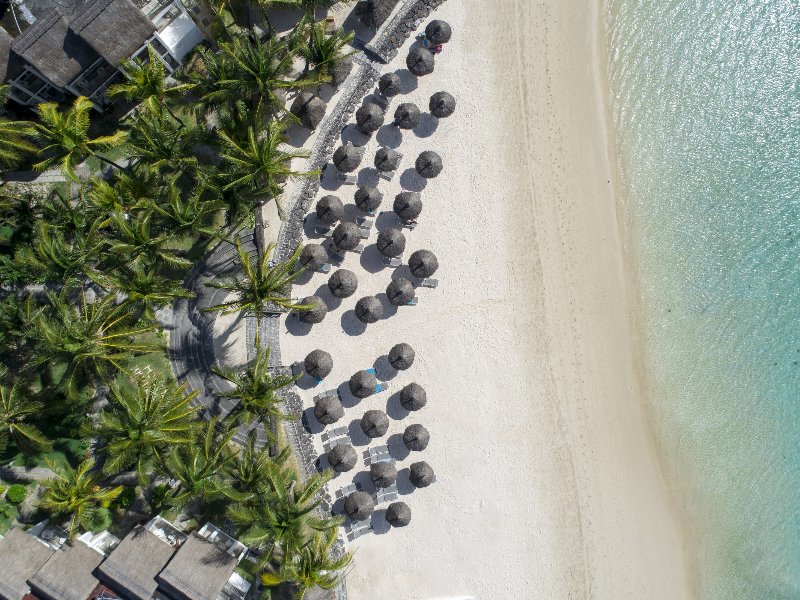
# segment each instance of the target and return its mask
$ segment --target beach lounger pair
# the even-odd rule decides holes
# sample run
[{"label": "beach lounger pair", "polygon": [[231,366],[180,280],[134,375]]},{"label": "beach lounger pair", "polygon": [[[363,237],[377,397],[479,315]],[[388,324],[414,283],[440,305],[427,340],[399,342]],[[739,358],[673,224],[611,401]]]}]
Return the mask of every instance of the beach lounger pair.
[{"label": "beach lounger pair", "polygon": [[332,439],[322,444],[326,453],[335,447],[346,444],[351,444],[352,442],[350,436],[346,434]]},{"label": "beach lounger pair", "polygon": [[330,397],[335,397],[341,400],[341,396],[338,388],[334,388],[321,393],[315,396],[314,399],[315,402],[323,398]]},{"label": "beach lounger pair", "polygon": [[391,502],[398,499],[399,494],[398,489],[396,484],[392,484],[389,488],[378,488],[376,495],[376,503],[379,504],[385,502]]},{"label": "beach lounger pair", "polygon": [[352,541],[365,534],[369,533],[372,529],[371,521],[369,520],[358,522],[347,522],[344,527],[348,541]]},{"label": "beach lounger pair", "polygon": [[370,229],[374,226],[374,221],[365,217],[358,216],[356,219],[357,224],[362,228]]},{"label": "beach lounger pair", "polygon": [[336,178],[338,182],[350,185],[355,185],[358,181],[357,175],[343,173],[339,172]]},{"label": "beach lounger pair", "polygon": [[335,492],[335,495],[337,499],[343,498],[356,491],[363,491],[363,486],[361,482],[356,482],[343,487]]},{"label": "beach lounger pair", "polygon": [[438,280],[436,279],[426,278],[421,281],[418,285],[419,287],[423,287],[435,289],[438,285]]},{"label": "beach lounger pair", "polygon": [[374,463],[391,461],[393,460],[389,452],[388,444],[364,450],[363,455],[366,467]]},{"label": "beach lounger pair", "polygon": [[384,265],[390,267],[394,268],[398,267],[402,265],[402,259],[399,257],[390,258],[384,256],[383,261]]},{"label": "beach lounger pair", "polygon": [[346,434],[349,429],[345,426],[337,428],[327,431],[322,434],[321,439],[323,443],[333,439],[334,438],[342,436]]}]

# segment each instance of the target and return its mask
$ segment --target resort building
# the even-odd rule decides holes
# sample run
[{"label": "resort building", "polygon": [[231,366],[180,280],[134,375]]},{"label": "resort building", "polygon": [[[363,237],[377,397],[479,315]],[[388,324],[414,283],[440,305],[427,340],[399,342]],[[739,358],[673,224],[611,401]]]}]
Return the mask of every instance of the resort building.
[{"label": "resort building", "polygon": [[148,60],[148,46],[152,46],[170,74],[178,68],[188,52],[205,38],[180,0],[152,1],[138,6],[131,0],[89,0],[72,7],[71,13],[57,4],[14,39],[4,30],[0,28],[0,76],[11,85],[10,98],[23,105],[35,105],[43,102],[60,101],[72,96],[88,96],[99,110],[110,103],[105,93],[109,86],[122,80],[121,64],[130,59]]},{"label": "resort building", "polygon": [[245,600],[251,584],[234,570],[247,553],[247,547],[209,522],[190,536],[157,515],[145,525],[136,527],[121,541],[106,531],[97,534],[87,533],[68,544],[64,530],[45,521],[26,531],[15,528],[0,540],[0,600]]}]

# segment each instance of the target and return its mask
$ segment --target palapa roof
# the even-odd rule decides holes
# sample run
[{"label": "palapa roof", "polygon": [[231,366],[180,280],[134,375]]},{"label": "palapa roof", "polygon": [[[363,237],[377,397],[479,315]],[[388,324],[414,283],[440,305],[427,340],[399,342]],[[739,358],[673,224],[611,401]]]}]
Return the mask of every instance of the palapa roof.
[{"label": "palapa roof", "polygon": [[401,219],[406,220],[416,219],[421,214],[422,206],[421,195],[417,192],[405,191],[396,195],[393,205],[393,210]]},{"label": "palapa roof", "polygon": [[429,103],[429,109],[432,115],[438,118],[443,118],[448,117],[454,113],[456,104],[455,99],[452,95],[445,91],[435,92],[430,98]]},{"label": "palapa roof", "polygon": [[335,223],[344,216],[344,206],[340,198],[334,195],[325,195],[317,201],[316,208],[317,217],[324,223],[331,225]]},{"label": "palapa roof", "polygon": [[428,250],[416,250],[409,258],[408,265],[413,275],[420,278],[425,278],[430,277],[435,273],[438,268],[438,260],[434,254]]},{"label": "palapa roof", "polygon": [[325,317],[328,311],[327,306],[319,296],[313,295],[302,299],[300,303],[302,305],[314,305],[313,308],[306,310],[300,310],[299,313],[301,321],[305,323],[314,324],[320,323]]},{"label": "palapa roof", "polygon": [[360,424],[362,429],[367,436],[371,438],[383,437],[388,429],[389,425],[388,417],[382,411],[373,409],[367,411],[362,418]]},{"label": "palapa roof", "polygon": [[331,355],[326,351],[319,349],[315,349],[306,356],[304,360],[304,368],[307,374],[316,378],[321,379],[329,375],[333,367],[333,361]]},{"label": "palapa roof", "polygon": [[386,488],[394,484],[397,478],[397,470],[393,461],[381,461],[370,464],[370,476],[374,485],[379,488]]},{"label": "palapa roof", "polygon": [[53,554],[50,558],[33,576],[29,578],[28,582],[35,595],[45,600],[86,600],[98,584],[98,579],[92,574],[105,557],[80,541],[75,541],[73,546],[64,546]]},{"label": "palapa roof", "polygon": [[406,243],[405,235],[397,228],[388,228],[380,231],[377,240],[377,246],[382,255],[389,257],[398,257],[405,251]]},{"label": "palapa roof", "polygon": [[95,0],[85,4],[70,23],[70,29],[93,47],[95,51],[115,67],[126,60],[147,41],[157,28],[131,0]]},{"label": "palapa roof", "polygon": [[355,397],[363,399],[375,393],[377,385],[377,379],[374,374],[366,370],[362,370],[355,373],[348,382],[350,391]]},{"label": "palapa roof", "polygon": [[170,594],[181,600],[216,600],[237,565],[237,559],[194,533],[185,542],[158,576],[157,581]]},{"label": "palapa roof", "polygon": [[362,322],[367,324],[374,323],[381,319],[384,314],[383,306],[376,296],[367,296],[360,299],[356,304],[354,311],[358,319]]},{"label": "palapa roof", "polygon": [[401,154],[390,148],[382,147],[377,150],[374,161],[374,167],[380,171],[387,172],[396,170],[399,166],[402,156]]},{"label": "palapa roof", "polygon": [[403,387],[400,393],[400,401],[402,406],[408,410],[418,410],[425,406],[427,402],[427,398],[425,390],[419,384],[412,382]]},{"label": "palapa roof", "polygon": [[374,510],[375,506],[375,501],[369,493],[361,491],[356,491],[347,496],[344,507],[346,513],[349,518],[356,521],[360,521],[364,520],[370,516]]},{"label": "palapa roof", "polygon": [[132,599],[139,600],[149,600],[153,595],[157,587],[156,577],[175,554],[176,549],[140,525],[132,530],[97,569],[100,579],[108,583],[115,589]]},{"label": "palapa roof", "polygon": [[427,429],[422,424],[412,424],[406,428],[403,434],[403,441],[407,449],[414,451],[423,451],[427,446],[430,439],[430,435]]},{"label": "palapa roof", "polygon": [[332,159],[334,164],[339,171],[346,172],[350,172],[358,168],[362,158],[362,154],[350,141],[335,149]]},{"label": "palapa roof", "polygon": [[53,554],[54,551],[20,528],[12,528],[0,542],[0,596],[10,600],[19,600],[29,591],[27,580],[43,566]]},{"label": "palapa roof", "polygon": [[330,276],[328,283],[328,288],[333,296],[339,298],[346,298],[354,294],[357,289],[358,283],[357,277],[355,273],[346,269],[339,269]]},{"label": "palapa roof", "polygon": [[325,264],[328,262],[328,256],[326,251],[320,244],[310,243],[304,246],[299,259],[300,264],[311,269],[318,270]]},{"label": "palapa roof", "polygon": [[394,502],[389,505],[386,510],[386,520],[394,527],[403,527],[409,525],[411,518],[411,511],[409,506],[405,502]]},{"label": "palapa roof", "polygon": [[369,27],[375,30],[379,29],[388,18],[400,0],[366,0],[362,10],[362,22]]},{"label": "palapa roof", "polygon": [[320,423],[327,425],[335,423],[344,416],[344,409],[338,398],[332,396],[328,396],[319,399],[315,402],[314,411],[314,415]]},{"label": "palapa roof", "polygon": [[395,369],[404,370],[411,367],[415,358],[415,353],[412,347],[406,343],[399,343],[392,347],[388,355],[388,361]]},{"label": "palapa roof", "polygon": [[415,290],[413,284],[407,279],[400,277],[391,281],[387,287],[386,293],[390,303],[395,306],[401,306],[407,304],[415,297]]},{"label": "palapa roof", "polygon": [[57,9],[53,9],[40,18],[11,43],[12,52],[16,54],[32,65],[55,85],[62,87],[67,85],[99,58],[98,53],[86,42],[70,30],[67,18]]},{"label": "palapa roof", "polygon": [[350,444],[339,444],[330,450],[327,454],[329,463],[334,470],[338,472],[344,472],[352,470],[358,462],[358,457],[352,445]]},{"label": "palapa roof", "polygon": [[296,97],[291,106],[290,111],[292,114],[299,118],[303,127],[312,130],[316,128],[322,120],[326,111],[326,104],[322,99],[315,95],[308,92],[302,92]]},{"label": "palapa roof", "polygon": [[435,62],[434,55],[428,50],[421,46],[411,48],[406,59],[406,63],[407,67],[411,73],[417,76],[423,76],[434,72]]},{"label": "palapa roof", "polygon": [[451,27],[447,22],[440,20],[434,20],[429,22],[425,29],[425,36],[434,44],[441,44],[446,43],[450,40],[452,33]]},{"label": "palapa roof", "polygon": [[394,115],[394,122],[396,126],[402,129],[412,129],[420,124],[421,114],[419,107],[413,103],[407,102],[405,103],[401,103],[396,109]]},{"label": "palapa roof", "polygon": [[378,83],[378,87],[381,93],[386,97],[392,97],[398,95],[402,90],[401,78],[395,72],[389,72],[381,76]]},{"label": "palapa roof", "polygon": [[426,178],[434,178],[440,173],[443,167],[442,159],[436,152],[430,151],[423,151],[417,158],[415,162],[415,168],[418,174]]},{"label": "palapa roof", "polygon": [[341,222],[334,230],[332,236],[333,241],[337,248],[341,250],[353,250],[361,243],[361,230],[359,226],[352,222]]},{"label": "palapa roof", "polygon": [[367,102],[356,111],[356,120],[359,130],[365,133],[371,133],[378,130],[384,123],[385,114],[383,109],[378,105],[373,102]]},{"label": "palapa roof", "polygon": [[432,483],[434,478],[434,471],[426,461],[421,461],[410,464],[410,480],[412,484],[419,488],[426,487]]},{"label": "palapa roof", "polygon": [[369,186],[359,186],[354,195],[354,200],[357,207],[364,212],[373,212],[382,204],[383,195],[377,187]]}]

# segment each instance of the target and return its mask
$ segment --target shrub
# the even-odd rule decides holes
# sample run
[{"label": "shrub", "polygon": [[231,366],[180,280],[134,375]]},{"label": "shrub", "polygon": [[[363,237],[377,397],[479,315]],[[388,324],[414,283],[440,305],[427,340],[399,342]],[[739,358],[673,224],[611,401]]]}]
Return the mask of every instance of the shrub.
[{"label": "shrub", "polygon": [[117,498],[113,501],[112,506],[113,508],[126,509],[130,507],[133,503],[136,497],[135,489],[130,487],[125,487]]},{"label": "shrub", "polygon": [[9,503],[16,504],[21,504],[25,499],[27,495],[27,490],[24,485],[20,484],[12,484],[8,489],[6,493],[6,499]]},{"label": "shrub", "polygon": [[95,508],[90,512],[84,524],[91,532],[98,532],[106,529],[112,524],[112,519],[110,511],[106,508]]},{"label": "shrub", "polygon": [[163,503],[170,489],[168,485],[160,484],[162,485],[157,485],[152,489],[150,499],[150,503],[152,507],[160,507]]},{"label": "shrub", "polygon": [[0,518],[11,518],[15,516],[15,511],[14,507],[10,504],[4,501],[0,501]]}]

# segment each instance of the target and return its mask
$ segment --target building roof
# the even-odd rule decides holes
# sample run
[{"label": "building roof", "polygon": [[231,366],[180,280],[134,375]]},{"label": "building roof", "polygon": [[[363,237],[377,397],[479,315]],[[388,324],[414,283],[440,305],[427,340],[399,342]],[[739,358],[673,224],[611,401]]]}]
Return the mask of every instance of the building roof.
[{"label": "building roof", "polygon": [[141,12],[131,0],[94,0],[78,11],[69,26],[70,30],[85,40],[99,54],[114,66],[118,66],[122,61],[126,60],[147,41],[156,29],[150,19]]},{"label": "building roof", "polygon": [[142,527],[138,527],[131,531],[98,568],[99,577],[128,598],[139,600],[149,600],[153,595],[157,586],[155,578],[168,562],[175,552],[174,548],[154,534]]},{"label": "building roof", "polygon": [[156,580],[170,594],[181,600],[216,600],[237,565],[237,558],[220,549],[213,544],[193,533],[187,540],[159,575]]},{"label": "building roof", "polygon": [[28,591],[27,579],[47,562],[54,552],[31,535],[18,528],[12,528],[0,542],[0,595],[5,600],[20,600]]},{"label": "building roof", "polygon": [[4,28],[0,27],[0,81],[4,81],[8,72],[8,68],[10,55],[10,50],[13,39],[12,37]]},{"label": "building roof", "polygon": [[81,541],[75,541],[73,546],[65,546],[54,554],[28,581],[35,594],[45,600],[86,600],[99,582],[92,574],[104,557]]},{"label": "building roof", "polygon": [[11,43],[11,50],[32,65],[53,83],[61,87],[65,86],[100,57],[97,52],[69,29],[67,18],[60,13],[58,9],[54,9],[38,20]]}]

